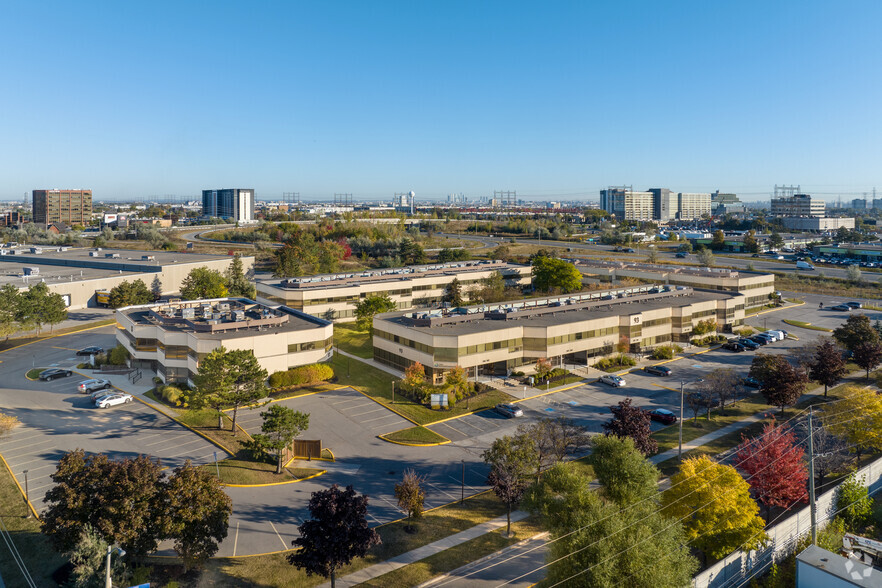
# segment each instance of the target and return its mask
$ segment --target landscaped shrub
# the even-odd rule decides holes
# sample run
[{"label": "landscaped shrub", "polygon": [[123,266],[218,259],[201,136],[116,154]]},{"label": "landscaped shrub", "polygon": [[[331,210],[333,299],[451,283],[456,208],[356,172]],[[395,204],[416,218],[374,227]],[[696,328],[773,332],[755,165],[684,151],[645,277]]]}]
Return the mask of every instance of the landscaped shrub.
[{"label": "landscaped shrub", "polygon": [[618,355],[618,356],[603,359],[595,363],[593,367],[605,371],[616,371],[619,369],[626,367],[631,367],[636,365],[636,360],[635,360],[629,356],[623,355]]},{"label": "landscaped shrub", "polygon": [[269,383],[271,388],[281,388],[310,385],[330,380],[334,378],[334,371],[329,365],[320,363],[296,367],[283,372],[276,372],[269,377]]},{"label": "landscaped shrub", "polygon": [[181,388],[170,385],[166,385],[161,388],[160,395],[169,405],[176,406],[181,406],[186,404],[185,393]]},{"label": "landscaped shrub", "polygon": [[755,330],[753,328],[749,327],[742,327],[744,328],[737,329],[733,332],[741,336],[749,336],[753,334],[754,334]]},{"label": "landscaped shrub", "polygon": [[121,344],[119,344],[108,352],[107,361],[110,365],[127,365],[127,361],[130,357],[130,355],[126,348]]},{"label": "landscaped shrub", "polygon": [[671,359],[678,353],[682,352],[683,348],[678,345],[666,345],[655,348],[650,357],[657,360]]},{"label": "landscaped shrub", "polygon": [[699,339],[693,340],[693,344],[700,346],[708,346],[720,343],[725,343],[727,340],[726,336],[722,335],[712,335]]}]

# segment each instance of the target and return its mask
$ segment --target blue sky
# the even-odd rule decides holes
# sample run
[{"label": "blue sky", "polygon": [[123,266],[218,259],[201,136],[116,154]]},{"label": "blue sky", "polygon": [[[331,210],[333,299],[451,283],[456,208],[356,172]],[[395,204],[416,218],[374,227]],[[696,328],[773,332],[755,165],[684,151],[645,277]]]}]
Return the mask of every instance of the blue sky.
[{"label": "blue sky", "polygon": [[197,194],[202,188],[253,187],[264,200],[295,190],[305,198],[331,198],[335,191],[376,199],[412,189],[425,199],[453,192],[486,197],[494,190],[516,190],[525,197],[597,199],[600,187],[622,184],[688,191],[738,191],[748,200],[765,199],[775,183],[796,184],[829,200],[882,187],[878,172],[882,151],[879,89],[882,58],[878,31],[882,2],[696,2],[210,2],[6,2],[0,9],[0,199],[18,199],[34,188],[91,187],[97,199]]}]

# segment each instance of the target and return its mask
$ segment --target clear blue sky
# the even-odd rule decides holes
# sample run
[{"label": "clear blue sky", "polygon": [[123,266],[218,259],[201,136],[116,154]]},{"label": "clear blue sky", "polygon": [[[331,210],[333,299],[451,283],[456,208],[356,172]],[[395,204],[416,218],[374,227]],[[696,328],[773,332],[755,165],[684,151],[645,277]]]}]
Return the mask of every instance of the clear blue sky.
[{"label": "clear blue sky", "polygon": [[261,199],[278,198],[283,191],[299,191],[304,198],[329,198],[337,191],[376,199],[412,189],[425,199],[457,192],[484,197],[496,190],[517,190],[519,195],[598,198],[597,190],[609,184],[741,192],[747,200],[764,199],[774,184],[794,183],[827,199],[882,186],[880,1],[645,2],[421,2],[53,2],[6,2],[0,12],[0,199],[18,199],[34,188],[91,187],[96,199],[196,194],[203,188],[254,187]]}]

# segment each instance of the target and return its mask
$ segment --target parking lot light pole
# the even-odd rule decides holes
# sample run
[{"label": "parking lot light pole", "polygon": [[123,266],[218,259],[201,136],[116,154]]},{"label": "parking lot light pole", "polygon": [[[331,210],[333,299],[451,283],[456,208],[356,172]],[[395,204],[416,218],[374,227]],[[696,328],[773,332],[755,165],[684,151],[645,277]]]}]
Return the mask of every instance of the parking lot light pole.
[{"label": "parking lot light pole", "polygon": [[678,457],[678,461],[682,461],[682,452],[683,430],[683,423],[684,401],[684,387],[685,383],[681,379],[680,398],[680,405],[679,428]]},{"label": "parking lot light pole", "polygon": [[461,504],[465,503],[464,502],[464,477],[465,473],[464,466],[464,460],[461,460],[462,467],[461,480]]},{"label": "parking lot light pole", "polygon": [[27,514],[26,518],[30,518],[31,516],[29,497],[28,474],[29,470],[22,470],[25,477],[25,494],[27,505],[26,510]]},{"label": "parking lot light pole", "polygon": [[395,390],[395,384],[394,380],[391,382],[392,386],[392,393],[391,404],[395,405],[395,396],[394,398]]}]

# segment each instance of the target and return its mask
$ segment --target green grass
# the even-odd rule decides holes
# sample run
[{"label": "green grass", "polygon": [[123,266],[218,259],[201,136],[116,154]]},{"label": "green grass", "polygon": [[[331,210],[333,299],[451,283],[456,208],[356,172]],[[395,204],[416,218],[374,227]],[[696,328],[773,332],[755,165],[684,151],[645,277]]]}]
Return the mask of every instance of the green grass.
[{"label": "green grass", "polygon": [[[466,500],[463,505],[456,503],[427,512],[416,524],[418,532],[413,535],[404,530],[408,523],[403,521],[391,523],[377,528],[383,542],[371,550],[366,558],[357,560],[351,565],[339,571],[338,578],[457,533],[494,518],[505,514],[505,507],[491,493],[485,493]],[[283,553],[234,559],[213,559],[208,562],[203,573],[203,585],[216,585],[240,587],[246,586],[308,588],[324,583],[325,579],[315,576],[307,577],[305,573],[288,564]]]},{"label": "green grass", "polygon": [[351,360],[351,368],[347,376],[347,358],[336,353],[330,362],[337,375],[339,385],[355,387],[375,400],[410,419],[417,424],[424,425],[440,420],[490,408],[499,403],[510,402],[514,397],[495,389],[458,402],[454,408],[449,410],[435,410],[411,400],[400,394],[395,394],[395,402],[392,404],[392,383],[395,382],[397,391],[400,380],[386,372],[356,360]]},{"label": "green grass", "polygon": [[[248,439],[238,428],[235,433],[231,430],[232,422],[230,417],[225,413],[223,419],[224,429],[217,429],[218,422],[217,413],[211,409],[193,410],[170,406],[156,394],[155,390],[150,390],[144,395],[163,406],[164,410],[181,422],[191,427],[232,452],[234,456],[241,456],[244,449],[244,444]],[[240,414],[243,409],[239,408]]]},{"label": "green grass", "polygon": [[789,325],[812,330],[827,332],[832,332],[832,329],[830,329],[813,325],[807,322],[788,319],[784,319],[783,322]]},{"label": "green grass", "polygon": [[216,468],[214,463],[198,466],[213,475],[220,474],[219,480],[225,484],[238,484],[242,485],[255,484],[265,484],[295,481],[321,472],[322,468],[283,468],[281,474],[276,474],[276,465],[263,462],[257,462],[232,458],[219,461]]},{"label": "green grass", "polygon": [[29,370],[26,374],[26,378],[33,380],[37,380],[40,374],[48,368],[44,368],[36,368]]},{"label": "green grass", "polygon": [[[57,585],[51,578],[53,572],[65,563],[65,558],[55,552],[46,538],[40,532],[40,523],[34,518],[26,518],[29,510],[12,476],[7,468],[0,463],[0,517],[25,563],[37,586],[49,588]],[[0,552],[0,566],[6,586],[26,586],[25,580],[11,556],[9,549],[4,544]]]},{"label": "green grass", "polygon": [[334,323],[334,344],[340,349],[357,356],[369,359],[373,357],[372,338],[368,331],[358,331],[354,322],[352,323]]},{"label": "green grass", "polygon": [[[582,377],[574,374],[571,374],[559,380],[552,382],[549,389],[553,390],[558,387],[582,381],[583,379]],[[542,383],[536,386],[539,389],[544,389],[545,387]]]},{"label": "green grass", "polygon": [[422,426],[417,426],[382,435],[383,439],[395,442],[413,444],[435,444],[450,441],[445,437],[433,431]]},{"label": "green grass", "polygon": [[268,398],[275,400],[279,400],[301,396],[314,393],[336,389],[341,385],[333,383],[324,383],[310,386],[283,388],[274,389],[268,394]]}]

